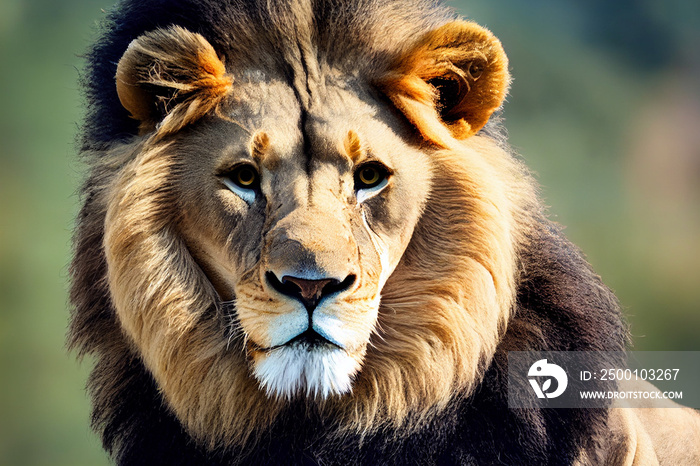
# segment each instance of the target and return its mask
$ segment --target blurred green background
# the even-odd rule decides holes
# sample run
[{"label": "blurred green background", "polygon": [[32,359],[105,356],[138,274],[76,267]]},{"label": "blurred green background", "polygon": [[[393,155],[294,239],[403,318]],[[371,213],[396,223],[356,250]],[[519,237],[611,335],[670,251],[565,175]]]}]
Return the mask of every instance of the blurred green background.
[{"label": "blurred green background", "polygon": [[[607,284],[616,291],[630,319],[636,350],[700,350],[700,101],[700,3],[693,0],[578,0],[482,0],[448,2],[463,14],[492,29],[500,37],[510,58],[515,79],[505,113],[511,143],[536,173],[553,218],[566,226],[569,237],[581,247]],[[77,77],[83,65],[79,56],[94,39],[98,23],[112,2],[100,0],[0,0],[0,465],[96,465],[108,463],[96,437],[89,429],[89,405],[83,389],[91,361],[80,364],[63,348],[68,316],[66,294],[71,230],[79,199],[76,194],[83,172],[73,144],[83,113]]]}]

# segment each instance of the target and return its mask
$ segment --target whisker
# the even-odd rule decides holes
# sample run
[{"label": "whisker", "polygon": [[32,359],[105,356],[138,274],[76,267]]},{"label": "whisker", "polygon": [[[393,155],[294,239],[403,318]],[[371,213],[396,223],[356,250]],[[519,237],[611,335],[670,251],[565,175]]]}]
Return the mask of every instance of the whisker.
[{"label": "whisker", "polygon": [[221,300],[216,303],[216,306],[224,320],[224,327],[227,338],[226,349],[227,351],[231,349],[232,344],[236,343],[241,340],[243,341],[242,347],[245,352],[245,342],[247,336],[237,316],[236,299],[230,300]]}]

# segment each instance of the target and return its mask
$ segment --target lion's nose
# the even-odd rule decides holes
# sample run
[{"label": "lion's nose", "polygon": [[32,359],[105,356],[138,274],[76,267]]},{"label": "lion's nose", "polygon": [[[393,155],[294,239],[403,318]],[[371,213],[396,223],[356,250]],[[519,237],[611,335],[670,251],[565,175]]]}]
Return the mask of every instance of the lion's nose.
[{"label": "lion's nose", "polygon": [[276,274],[272,272],[266,272],[266,278],[270,285],[277,291],[300,301],[306,308],[309,313],[313,311],[321,300],[325,297],[334,293],[346,290],[353,284],[356,278],[355,275],[349,275],[342,281],[334,278],[324,279],[306,279],[287,275],[283,276],[281,280],[277,278]]}]

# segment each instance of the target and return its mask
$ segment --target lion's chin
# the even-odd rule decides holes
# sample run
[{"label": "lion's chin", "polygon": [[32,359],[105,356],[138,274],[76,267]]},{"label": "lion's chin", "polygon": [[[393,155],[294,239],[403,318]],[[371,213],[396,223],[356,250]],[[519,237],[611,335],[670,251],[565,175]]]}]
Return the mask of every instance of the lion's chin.
[{"label": "lion's chin", "polygon": [[351,391],[353,377],[359,369],[360,363],[343,349],[331,344],[311,344],[303,341],[299,341],[259,353],[254,358],[253,373],[263,389],[268,396],[291,399],[298,396],[316,397],[327,398],[332,395],[340,395]]}]

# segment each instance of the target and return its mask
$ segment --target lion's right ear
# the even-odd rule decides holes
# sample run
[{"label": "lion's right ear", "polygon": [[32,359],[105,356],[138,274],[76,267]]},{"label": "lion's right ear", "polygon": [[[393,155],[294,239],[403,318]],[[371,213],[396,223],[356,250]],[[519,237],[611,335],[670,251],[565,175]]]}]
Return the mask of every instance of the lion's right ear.
[{"label": "lion's right ear", "polygon": [[510,81],[507,58],[499,41],[490,31],[472,22],[453,21],[426,33],[414,44],[396,56],[388,73],[379,79],[378,86],[418,129],[425,138],[444,146],[450,138],[464,139],[474,134],[486,124],[491,115],[502,103],[506,95]]},{"label": "lion's right ear", "polygon": [[225,66],[209,42],[202,36],[177,26],[164,29],[159,29],[143,34],[131,42],[118,64],[116,75],[116,87],[121,104],[130,112],[131,116],[141,122],[140,128],[142,135],[157,128],[160,135],[174,132],[195,121],[219,105],[232,88],[233,80],[226,72]]}]

